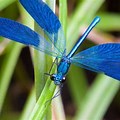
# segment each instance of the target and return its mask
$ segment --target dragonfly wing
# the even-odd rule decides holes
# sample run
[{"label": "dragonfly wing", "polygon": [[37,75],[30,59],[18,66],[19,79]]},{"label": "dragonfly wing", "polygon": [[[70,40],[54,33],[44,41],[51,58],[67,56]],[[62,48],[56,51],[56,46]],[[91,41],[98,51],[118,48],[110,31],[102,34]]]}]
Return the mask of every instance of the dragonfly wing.
[{"label": "dragonfly wing", "polygon": [[46,41],[43,37],[38,34],[31,29],[26,26],[23,25],[19,23],[12,20],[11,20],[4,18],[0,18],[0,36],[2,36],[13,40],[17,42],[24,43],[22,44],[33,46],[34,48],[44,52],[48,54],[56,57],[56,56],[63,56],[59,54],[59,55],[57,54],[59,53],[57,49],[51,44],[51,42]]},{"label": "dragonfly wing", "polygon": [[64,51],[66,46],[65,39],[62,27],[58,18],[57,17],[49,7],[41,0],[19,0],[20,2],[27,11],[34,19],[39,25],[47,35],[56,48],[58,48],[58,49],[62,54]]},{"label": "dragonfly wing", "polygon": [[107,75],[119,80],[120,80],[120,44],[114,43],[107,43],[109,44],[104,44],[95,46],[81,52],[77,54],[71,58],[71,63],[72,63],[79,66],[83,67],[83,68],[97,72],[102,72]]}]

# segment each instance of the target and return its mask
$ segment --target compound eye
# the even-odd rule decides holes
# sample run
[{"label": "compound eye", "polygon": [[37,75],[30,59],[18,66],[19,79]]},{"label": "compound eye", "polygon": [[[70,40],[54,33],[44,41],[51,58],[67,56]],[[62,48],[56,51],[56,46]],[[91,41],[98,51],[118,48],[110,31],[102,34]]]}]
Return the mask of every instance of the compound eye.
[{"label": "compound eye", "polygon": [[55,79],[55,75],[53,73],[51,76],[50,74],[50,78],[53,82]]},{"label": "compound eye", "polygon": [[66,80],[64,76],[62,79],[62,83],[64,83]]}]

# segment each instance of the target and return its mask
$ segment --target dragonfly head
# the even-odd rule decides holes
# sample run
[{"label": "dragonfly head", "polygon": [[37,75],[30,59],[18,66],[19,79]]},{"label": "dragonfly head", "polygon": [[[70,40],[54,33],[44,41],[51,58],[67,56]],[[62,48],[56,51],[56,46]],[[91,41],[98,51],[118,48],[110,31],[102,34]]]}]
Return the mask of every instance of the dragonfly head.
[{"label": "dragonfly head", "polygon": [[56,85],[60,85],[65,82],[66,78],[65,80],[65,76],[62,76],[58,74],[52,74],[50,77],[51,80],[54,81],[55,86]]}]

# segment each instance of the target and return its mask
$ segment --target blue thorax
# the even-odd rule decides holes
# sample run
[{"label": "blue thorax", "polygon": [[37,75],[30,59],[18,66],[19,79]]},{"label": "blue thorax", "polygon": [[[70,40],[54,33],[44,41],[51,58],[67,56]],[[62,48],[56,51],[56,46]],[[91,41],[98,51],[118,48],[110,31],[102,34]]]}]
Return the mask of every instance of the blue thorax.
[{"label": "blue thorax", "polygon": [[52,74],[51,77],[51,78],[57,86],[58,85],[59,85],[65,81],[65,77],[69,69],[71,62],[70,64],[70,59],[66,57],[63,57],[60,62],[57,68],[57,73],[56,74]]}]

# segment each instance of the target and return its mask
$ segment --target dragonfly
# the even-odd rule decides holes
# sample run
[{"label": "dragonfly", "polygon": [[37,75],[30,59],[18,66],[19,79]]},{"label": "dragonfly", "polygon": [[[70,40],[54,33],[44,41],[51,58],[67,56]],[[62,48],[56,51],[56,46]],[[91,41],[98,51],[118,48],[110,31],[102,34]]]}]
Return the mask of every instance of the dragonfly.
[{"label": "dragonfly", "polygon": [[[63,30],[60,22],[58,18],[53,12],[47,5],[46,3],[41,0],[19,0],[19,1],[26,10],[33,18],[42,29],[46,35],[47,35],[48,39],[45,38],[41,35],[34,31],[28,27],[12,20],[4,18],[0,18],[0,36],[8,38],[14,41],[19,42],[32,47],[49,55],[55,58],[54,65],[55,63],[57,64],[57,68],[56,72],[51,74],[50,72],[46,75],[49,75],[51,80],[53,80],[55,85],[60,85],[64,83],[66,75],[71,65],[72,64],[86,69],[94,72],[103,73],[108,76],[109,76],[118,80],[120,80],[120,44],[118,43],[110,43],[97,45],[77,53],[76,52],[80,46],[86,38],[90,32],[96,25],[100,20],[100,18],[96,16],[87,29],[84,33],[75,44],[69,53],[68,55],[66,52],[66,42]],[[58,59],[60,59],[59,63]]]}]

